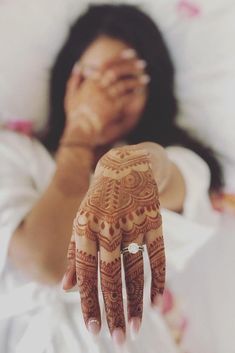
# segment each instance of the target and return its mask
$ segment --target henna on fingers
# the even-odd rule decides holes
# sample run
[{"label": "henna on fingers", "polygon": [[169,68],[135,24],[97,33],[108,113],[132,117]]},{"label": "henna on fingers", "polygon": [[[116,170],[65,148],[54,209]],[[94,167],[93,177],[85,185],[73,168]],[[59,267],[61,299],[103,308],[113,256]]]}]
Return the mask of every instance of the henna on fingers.
[{"label": "henna on fingers", "polygon": [[143,310],[143,301],[144,279],[144,275],[143,256],[142,252],[139,252],[135,254],[123,254],[123,260],[125,272],[125,277],[127,297],[128,303],[127,302],[128,308],[128,320],[134,317],[138,317],[141,321]]},{"label": "henna on fingers", "polygon": [[111,333],[111,335],[116,328],[121,328],[125,333],[125,322],[123,305],[122,292],[121,267],[121,259],[117,257],[114,261],[110,262],[100,261],[101,281],[101,287],[103,295],[106,313],[107,315],[107,322]]},{"label": "henna on fingers", "polygon": [[98,264],[97,257],[82,251],[77,251],[76,262],[76,267],[77,281],[80,293],[82,310],[84,319],[86,326],[88,326],[90,320],[96,320],[100,327],[101,323],[100,310],[98,300],[98,295],[97,272],[97,266]]},{"label": "henna on fingers", "polygon": [[76,253],[75,255],[76,250],[75,237],[74,231],[73,233],[69,244],[69,246],[67,254],[67,263],[68,261],[67,269],[62,281],[62,286],[64,290],[68,290],[75,286],[77,282],[76,275],[76,268],[75,261]]},{"label": "henna on fingers", "polygon": [[[97,252],[100,248],[100,263],[101,283],[108,325],[113,338],[118,329],[125,333],[125,322],[123,306],[120,251],[122,245],[136,241],[141,244],[146,242],[151,265],[152,279],[151,297],[153,301],[157,294],[163,293],[165,277],[165,263],[164,246],[161,225],[162,221],[159,209],[160,208],[157,185],[154,179],[149,156],[146,151],[138,146],[127,146],[113,149],[101,158],[97,166],[94,179],[81,205],[74,222],[74,230],[76,238],[76,267],[78,283],[81,296],[83,314],[86,324],[90,318],[100,316],[97,293]],[[143,256],[141,252],[134,254],[124,252],[124,260],[126,285],[128,300],[128,319],[134,318],[141,321],[143,309],[143,289],[144,285],[143,262]],[[89,251],[89,246],[81,251],[82,239],[94,247],[93,252]]]},{"label": "henna on fingers", "polygon": [[152,276],[151,291],[151,302],[153,303],[157,301],[157,299],[158,295],[162,295],[164,291],[165,277],[165,253],[164,248],[163,237],[164,236],[160,235],[155,238],[155,239],[151,241],[147,241],[146,243],[148,251],[151,269]]}]

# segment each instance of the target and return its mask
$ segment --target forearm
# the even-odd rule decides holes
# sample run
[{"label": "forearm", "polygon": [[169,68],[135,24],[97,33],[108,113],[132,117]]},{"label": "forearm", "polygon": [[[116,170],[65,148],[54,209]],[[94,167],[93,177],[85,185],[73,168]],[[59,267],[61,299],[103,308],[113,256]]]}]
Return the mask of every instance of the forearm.
[{"label": "forearm", "polygon": [[53,283],[60,280],[66,266],[66,257],[68,245],[71,237],[72,224],[80,203],[84,196],[89,186],[89,179],[92,162],[92,158],[91,151],[80,147],[72,148],[63,147],[58,151],[57,158],[57,167],[53,178],[47,189],[18,228],[12,238],[9,251],[9,255],[13,263],[31,277],[41,282]]},{"label": "forearm", "polygon": [[180,171],[176,165],[170,161],[164,148],[157,143],[149,142],[145,142],[140,144],[150,153],[151,160],[154,176],[158,186],[159,191],[159,195],[161,207],[177,212],[182,212],[186,191],[184,179]]}]

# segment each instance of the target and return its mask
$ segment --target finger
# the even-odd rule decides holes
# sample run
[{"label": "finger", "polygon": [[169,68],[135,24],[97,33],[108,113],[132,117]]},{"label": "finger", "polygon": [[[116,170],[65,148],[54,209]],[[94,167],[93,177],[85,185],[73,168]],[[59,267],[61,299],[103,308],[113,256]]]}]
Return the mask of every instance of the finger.
[{"label": "finger", "polygon": [[76,92],[83,80],[82,71],[80,66],[77,62],[74,66],[71,74],[68,81],[67,82],[66,89],[66,93],[68,94],[72,94],[75,92]]},{"label": "finger", "polygon": [[113,98],[119,96],[121,96],[127,93],[133,93],[138,89],[146,86],[150,81],[150,77],[147,75],[141,75],[141,76],[137,78],[121,80],[113,84],[107,88],[107,94]]},{"label": "finger", "polygon": [[123,62],[127,62],[131,60],[136,59],[137,61],[137,52],[133,49],[129,48],[124,50],[120,53],[118,53],[113,57],[109,60],[108,60],[100,66],[84,65],[82,65],[82,71],[85,78],[91,78],[95,80],[100,80],[102,77],[104,72],[110,68]]},{"label": "finger", "polygon": [[73,232],[72,237],[69,246],[67,254],[67,258],[68,264],[67,269],[62,281],[62,287],[64,290],[68,290],[75,286],[77,282],[76,277],[75,251],[76,249],[75,240],[75,236]]},{"label": "finger", "polygon": [[120,247],[113,251],[114,252],[109,252],[101,246],[100,249],[100,262],[101,284],[108,326],[113,339],[117,344],[122,344],[125,339],[125,323],[123,303],[122,290],[121,263],[120,251]]},{"label": "finger", "polygon": [[164,247],[164,243],[162,231],[162,226],[160,225],[158,229],[149,231],[145,238],[146,240],[146,244],[149,257],[152,277],[151,288],[151,301],[153,305],[158,305],[159,297],[163,294],[164,290],[165,282],[165,272],[166,264]]},{"label": "finger", "polygon": [[[140,328],[142,318],[143,310],[143,302],[144,280],[144,275],[143,254],[141,250],[136,253],[123,252],[123,261],[125,273],[125,277],[127,297],[127,307],[128,319],[131,328],[131,332],[133,335],[137,334]],[[134,243],[142,245],[143,243],[143,236],[139,236],[134,242]],[[123,243],[123,248],[128,247],[129,243]]]},{"label": "finger", "polygon": [[106,70],[110,68],[114,65],[116,65],[122,62],[123,61],[127,61],[131,60],[136,59],[138,55],[135,49],[131,48],[128,48],[123,50],[120,52],[119,52],[111,58],[103,63],[99,68],[100,71],[102,71]]},{"label": "finger", "polygon": [[142,60],[138,59],[134,59],[136,60],[123,61],[119,63],[114,65],[110,68],[105,70],[100,81],[100,85],[103,87],[106,87],[112,83],[117,81],[123,78],[129,77],[133,77],[138,76],[143,74],[146,66],[146,62]]},{"label": "finger", "polygon": [[[77,281],[81,299],[81,304],[84,321],[88,330],[92,333],[97,335],[100,330],[101,324],[100,308],[99,306],[98,295],[98,256],[97,245],[95,240],[90,239],[91,235],[91,231],[89,230],[89,238],[86,236],[86,225],[82,227],[79,223],[79,216],[77,219],[78,221],[76,225],[76,269]],[[82,234],[85,234],[81,236],[79,233],[80,228],[82,230]]]}]

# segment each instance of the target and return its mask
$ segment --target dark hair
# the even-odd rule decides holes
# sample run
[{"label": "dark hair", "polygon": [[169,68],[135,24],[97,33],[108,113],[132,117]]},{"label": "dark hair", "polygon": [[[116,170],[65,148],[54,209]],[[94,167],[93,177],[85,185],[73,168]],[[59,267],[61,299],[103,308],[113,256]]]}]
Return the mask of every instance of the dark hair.
[{"label": "dark hair", "polygon": [[136,50],[140,57],[147,62],[147,71],[151,77],[151,81],[149,85],[149,95],[147,104],[138,124],[132,132],[126,137],[126,141],[130,143],[138,143],[144,141],[154,141],[164,146],[175,145],[175,144],[187,147],[194,151],[206,161],[211,171],[211,190],[219,189],[222,185],[222,176],[221,169],[211,150],[198,142],[186,132],[176,126],[175,120],[177,113],[177,105],[174,93],[174,69],[167,49],[159,30],[151,18],[135,7],[130,5],[105,5],[92,5],[85,14],[80,17],[72,27],[68,38],[58,56],[52,72],[51,80],[50,113],[48,131],[44,143],[51,150],[55,150],[58,146],[59,140],[63,131],[65,122],[64,99],[66,84],[74,64],[80,57],[87,47],[100,35],[105,35],[122,40],[127,43]]}]

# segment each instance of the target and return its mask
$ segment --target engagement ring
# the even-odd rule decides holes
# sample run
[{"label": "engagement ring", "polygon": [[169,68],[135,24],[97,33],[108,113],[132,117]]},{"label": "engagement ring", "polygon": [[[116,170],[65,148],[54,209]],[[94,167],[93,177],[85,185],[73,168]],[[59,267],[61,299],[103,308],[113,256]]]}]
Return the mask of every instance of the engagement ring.
[{"label": "engagement ring", "polygon": [[139,245],[136,243],[131,243],[127,246],[129,247],[126,247],[121,250],[121,254],[128,253],[135,254],[139,251],[143,252],[144,250],[144,249],[143,245]]}]

